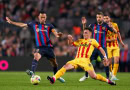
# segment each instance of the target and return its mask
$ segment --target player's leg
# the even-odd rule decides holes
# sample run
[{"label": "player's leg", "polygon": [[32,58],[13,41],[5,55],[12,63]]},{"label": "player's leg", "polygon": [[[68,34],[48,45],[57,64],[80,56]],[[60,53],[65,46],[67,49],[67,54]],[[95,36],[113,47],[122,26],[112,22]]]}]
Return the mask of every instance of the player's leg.
[{"label": "player's leg", "polygon": [[50,58],[49,61],[52,67],[53,67],[53,71],[55,75],[58,70],[58,65],[56,59],[57,58]]},{"label": "player's leg", "polygon": [[74,66],[68,63],[65,65],[59,70],[58,71],[53,77],[48,76],[47,79],[51,82],[49,83],[54,84],[55,81],[65,74],[66,71],[69,70],[74,69]]},{"label": "player's leg", "polygon": [[83,68],[84,70],[88,72],[89,76],[94,79],[95,79],[106,82],[109,84],[114,85],[116,84],[112,82],[108,79],[99,74],[96,75],[95,71],[94,70],[93,65],[89,62],[89,58],[88,60],[83,62],[82,60],[82,63],[79,63],[79,66]]},{"label": "player's leg", "polygon": [[[106,78],[109,79],[109,63],[108,65],[104,65],[105,68]],[[98,51],[99,54],[102,60],[103,60],[104,56],[102,55],[100,51]],[[107,54],[107,50],[105,47],[103,48],[106,54]],[[109,55],[107,55],[107,56],[108,56]]]},{"label": "player's leg", "polygon": [[[53,68],[54,76],[58,70],[58,65],[56,59],[57,58],[50,58],[49,60]],[[58,80],[63,83],[66,81],[61,77],[59,77]]]},{"label": "player's leg", "polygon": [[110,74],[112,77],[112,59],[113,55],[112,52],[112,48],[111,47],[107,47],[107,51],[109,63],[109,68]]},{"label": "player's leg", "polygon": [[[58,65],[56,59],[56,57],[54,53],[53,48],[49,47],[51,48],[46,48],[45,52],[44,50],[45,54],[44,56],[48,58],[46,59],[48,59],[50,63],[53,68],[53,71],[55,75],[58,70]],[[65,82],[65,81],[61,76],[58,80],[63,83]]]},{"label": "player's leg", "polygon": [[112,76],[112,58],[108,58],[109,62],[109,66],[110,76]]},{"label": "player's leg", "polygon": [[26,70],[26,73],[30,76],[34,75],[36,69],[38,64],[39,59],[40,61],[41,55],[41,54],[37,52],[35,53],[34,54],[34,58],[32,62],[31,70],[27,69],[29,70]]},{"label": "player's leg", "polygon": [[117,49],[113,50],[114,63],[113,70],[112,71],[113,75],[111,79],[112,80],[118,80],[116,77],[119,65],[119,57],[120,51],[118,47]]},{"label": "player's leg", "polygon": [[[94,50],[91,56],[90,60],[96,60],[98,56],[97,49],[94,49]],[[88,72],[85,72],[85,75],[78,80],[81,82],[89,78]]]},{"label": "player's leg", "polygon": [[88,70],[89,76],[94,79],[101,81],[106,82],[111,85],[117,85],[115,83],[104,77],[100,74],[96,74],[94,70]]}]

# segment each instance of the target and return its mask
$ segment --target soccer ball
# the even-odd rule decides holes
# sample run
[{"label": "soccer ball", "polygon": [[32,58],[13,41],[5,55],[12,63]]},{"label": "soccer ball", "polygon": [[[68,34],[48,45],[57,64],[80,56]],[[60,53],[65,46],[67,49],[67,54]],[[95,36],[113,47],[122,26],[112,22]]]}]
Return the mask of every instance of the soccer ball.
[{"label": "soccer ball", "polygon": [[38,85],[40,82],[41,81],[41,77],[37,75],[33,75],[35,76],[32,76],[30,80],[33,85]]}]

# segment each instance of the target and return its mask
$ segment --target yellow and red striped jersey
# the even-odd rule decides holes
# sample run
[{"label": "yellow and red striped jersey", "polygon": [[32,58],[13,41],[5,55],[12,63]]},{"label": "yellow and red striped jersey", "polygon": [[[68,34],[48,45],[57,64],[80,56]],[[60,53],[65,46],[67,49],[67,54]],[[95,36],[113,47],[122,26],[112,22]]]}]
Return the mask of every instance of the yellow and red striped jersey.
[{"label": "yellow and red striped jersey", "polygon": [[95,47],[98,48],[100,47],[99,43],[94,39],[86,39],[88,40],[84,39],[80,39],[78,40],[74,42],[73,41],[73,45],[78,47],[77,53],[75,58],[90,58],[90,56],[91,56],[93,51]]},{"label": "yellow and red striped jersey", "polygon": [[[118,43],[117,38],[117,34],[108,30],[107,34],[106,39],[116,39],[116,40],[111,42],[107,42],[107,47],[118,47],[119,46]],[[119,29],[117,24],[112,22],[113,27],[117,30],[118,33],[119,31]]]}]

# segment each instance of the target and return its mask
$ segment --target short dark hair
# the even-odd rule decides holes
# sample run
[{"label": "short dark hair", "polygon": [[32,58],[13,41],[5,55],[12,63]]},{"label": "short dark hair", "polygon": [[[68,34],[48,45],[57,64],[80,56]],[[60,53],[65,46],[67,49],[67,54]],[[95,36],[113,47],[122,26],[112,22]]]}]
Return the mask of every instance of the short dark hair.
[{"label": "short dark hair", "polygon": [[87,27],[83,30],[90,30],[88,31],[92,32],[92,28],[91,27]]},{"label": "short dark hair", "polygon": [[103,12],[98,12],[97,15],[101,15],[104,16]]},{"label": "short dark hair", "polygon": [[46,12],[42,10],[38,12],[40,13],[38,14],[46,14]]},{"label": "short dark hair", "polygon": [[110,15],[106,14],[103,15],[106,16],[110,17]]}]

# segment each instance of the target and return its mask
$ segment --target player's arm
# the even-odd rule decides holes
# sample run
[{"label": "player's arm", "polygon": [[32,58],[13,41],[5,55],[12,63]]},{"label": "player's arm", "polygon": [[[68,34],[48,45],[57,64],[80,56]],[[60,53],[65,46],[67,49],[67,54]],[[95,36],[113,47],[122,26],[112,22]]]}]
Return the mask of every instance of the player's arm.
[{"label": "player's arm", "polygon": [[108,31],[109,30],[112,32],[117,33],[116,27],[115,29],[113,25],[111,24],[113,23],[108,23],[110,24],[107,24]]},{"label": "player's arm", "polygon": [[72,45],[74,41],[73,42],[73,38],[72,35],[68,35],[68,45]]},{"label": "player's arm", "polygon": [[125,45],[122,40],[120,33],[120,32],[117,33],[118,37],[118,38],[123,48]]},{"label": "player's arm", "polygon": [[81,19],[83,26],[83,30],[84,30],[86,26],[87,20],[84,15]]},{"label": "player's arm", "polygon": [[7,22],[14,25],[21,27],[27,27],[27,24],[18,22],[15,22],[11,20],[7,17],[6,18]]},{"label": "player's arm", "polygon": [[58,37],[62,37],[63,33],[59,32],[59,33],[54,29],[52,29],[52,31],[55,36],[55,37],[60,38]]},{"label": "player's arm", "polygon": [[111,38],[113,39],[106,39],[107,42],[113,42],[117,39]]},{"label": "player's arm", "polygon": [[93,45],[97,48],[98,48],[100,52],[101,52],[104,57],[104,61],[108,61],[105,51],[103,49],[96,40],[93,40]]},{"label": "player's arm", "polygon": [[101,52],[104,57],[104,60],[107,60],[107,57],[105,52],[102,47],[99,47],[99,51]]}]

